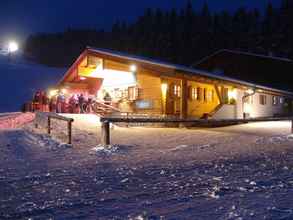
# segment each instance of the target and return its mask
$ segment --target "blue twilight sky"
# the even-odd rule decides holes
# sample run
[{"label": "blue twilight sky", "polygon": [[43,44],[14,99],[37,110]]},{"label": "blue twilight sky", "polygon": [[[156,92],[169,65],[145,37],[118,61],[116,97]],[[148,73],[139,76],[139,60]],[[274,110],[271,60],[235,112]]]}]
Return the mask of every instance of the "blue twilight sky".
[{"label": "blue twilight sky", "polygon": [[[21,40],[28,36],[30,33],[41,32],[51,32],[62,31],[68,27],[85,28],[89,27],[94,28],[109,28],[113,22],[118,19],[124,19],[132,22],[136,17],[142,14],[145,8],[149,7],[154,8],[158,7],[165,9],[176,8],[180,9],[186,5],[187,0],[87,0],[83,1],[73,0],[0,0],[0,43],[5,41],[10,38]],[[192,0],[195,9],[199,10],[205,1],[209,4],[211,10],[214,11],[226,9],[232,11],[241,6],[249,8],[255,8],[264,9],[269,0]],[[281,0],[270,0],[275,6],[279,6]]]}]

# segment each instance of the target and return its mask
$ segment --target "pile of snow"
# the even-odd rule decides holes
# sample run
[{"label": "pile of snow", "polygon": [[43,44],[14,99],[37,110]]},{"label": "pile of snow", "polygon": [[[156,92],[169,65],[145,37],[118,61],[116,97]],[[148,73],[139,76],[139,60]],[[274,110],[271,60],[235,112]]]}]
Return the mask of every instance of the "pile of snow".
[{"label": "pile of snow", "polygon": [[91,149],[91,153],[92,152],[96,153],[101,154],[99,153],[109,155],[117,152],[119,148],[117,145],[107,145],[109,146],[101,145],[101,144]]},{"label": "pile of snow", "polygon": [[17,128],[21,126],[34,120],[34,114],[32,113],[14,113],[10,114],[6,113],[4,115],[3,113],[1,117],[0,115],[0,129],[6,129]]},{"label": "pile of snow", "polygon": [[60,79],[66,70],[62,68],[51,68],[46,66],[28,62],[24,60],[21,56],[13,56],[11,60],[4,53],[0,53],[0,71],[1,75],[0,88],[0,112],[10,112],[19,111],[23,103],[31,100],[34,93],[38,90],[44,90],[51,86],[54,86]]}]

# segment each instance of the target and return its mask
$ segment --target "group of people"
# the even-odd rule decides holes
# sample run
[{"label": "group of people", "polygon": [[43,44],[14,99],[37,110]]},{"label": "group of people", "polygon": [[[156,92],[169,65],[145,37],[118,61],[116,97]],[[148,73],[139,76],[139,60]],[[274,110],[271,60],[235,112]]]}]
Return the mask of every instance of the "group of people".
[{"label": "group of people", "polygon": [[71,98],[66,98],[65,94],[61,92],[60,92],[56,95],[49,97],[46,92],[37,91],[34,96],[32,104],[32,110],[35,111],[37,110],[42,111],[46,111],[60,113],[89,113],[91,110],[91,105],[94,99],[90,97],[86,97],[82,94],[73,94],[69,97]]}]

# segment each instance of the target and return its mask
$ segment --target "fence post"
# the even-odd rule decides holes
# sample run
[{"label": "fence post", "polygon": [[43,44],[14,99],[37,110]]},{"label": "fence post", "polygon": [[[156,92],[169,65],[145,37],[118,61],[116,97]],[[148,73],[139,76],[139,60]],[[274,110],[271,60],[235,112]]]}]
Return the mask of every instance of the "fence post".
[{"label": "fence post", "polygon": [[51,120],[49,115],[48,118],[48,134],[51,134]]},{"label": "fence post", "polygon": [[101,145],[106,146],[110,145],[110,122],[108,121],[103,121],[101,127]]},{"label": "fence post", "polygon": [[72,120],[68,121],[68,144],[71,144],[72,142],[72,121],[70,121]]}]

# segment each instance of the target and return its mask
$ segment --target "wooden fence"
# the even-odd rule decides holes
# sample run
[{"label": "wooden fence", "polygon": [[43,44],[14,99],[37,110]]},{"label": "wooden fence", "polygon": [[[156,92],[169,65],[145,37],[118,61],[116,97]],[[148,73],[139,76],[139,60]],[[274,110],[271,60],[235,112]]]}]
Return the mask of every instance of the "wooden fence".
[{"label": "wooden fence", "polygon": [[126,117],[103,117],[100,119],[101,123],[101,145],[107,146],[111,144],[110,127],[110,123],[177,123],[182,125],[186,125],[191,123],[194,127],[198,126],[207,125],[215,125],[236,124],[254,122],[258,122],[281,121],[291,121],[291,133],[293,133],[293,117],[285,117],[263,118],[241,119],[190,119],[168,118],[158,118],[160,117],[154,118],[148,118]]},{"label": "wooden fence", "polygon": [[53,119],[59,120],[67,122],[67,129],[68,139],[67,143],[70,144],[72,144],[72,124],[74,121],[74,119],[66,117],[54,113],[50,113],[38,112],[36,113],[35,126],[37,129],[41,124],[43,127],[47,127],[47,133],[50,134],[51,134],[52,130],[51,121]]}]

